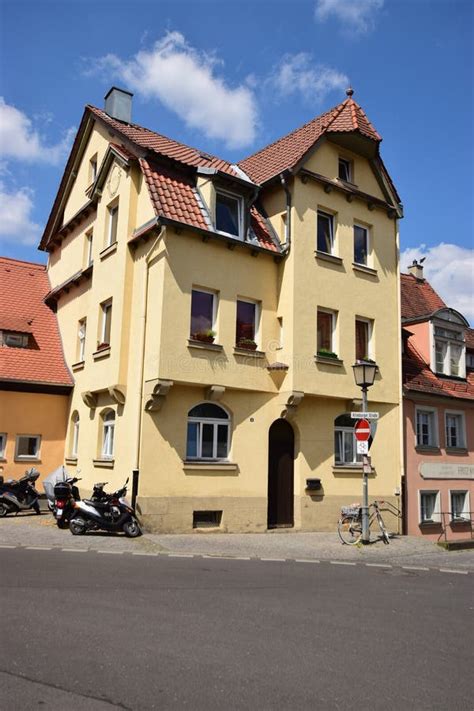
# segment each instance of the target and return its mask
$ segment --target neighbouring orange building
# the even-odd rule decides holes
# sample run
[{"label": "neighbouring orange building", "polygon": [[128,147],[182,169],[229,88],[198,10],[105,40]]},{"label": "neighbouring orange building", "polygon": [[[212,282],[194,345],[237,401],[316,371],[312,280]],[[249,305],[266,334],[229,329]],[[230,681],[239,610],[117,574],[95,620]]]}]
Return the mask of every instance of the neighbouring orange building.
[{"label": "neighbouring orange building", "polygon": [[73,380],[64,359],[61,340],[55,314],[44,304],[44,297],[51,290],[46,267],[40,264],[0,257],[0,467],[5,478],[19,478],[26,470],[33,466],[41,472],[42,478],[63,463],[68,417],[69,398],[73,385]]},{"label": "neighbouring orange building", "polygon": [[473,534],[474,482],[474,332],[462,314],[447,306],[423,276],[423,267],[415,262],[409,269],[410,274],[401,274],[401,298],[403,353],[402,359],[405,461],[405,532],[411,535],[421,535],[433,540],[450,540],[471,538]]}]

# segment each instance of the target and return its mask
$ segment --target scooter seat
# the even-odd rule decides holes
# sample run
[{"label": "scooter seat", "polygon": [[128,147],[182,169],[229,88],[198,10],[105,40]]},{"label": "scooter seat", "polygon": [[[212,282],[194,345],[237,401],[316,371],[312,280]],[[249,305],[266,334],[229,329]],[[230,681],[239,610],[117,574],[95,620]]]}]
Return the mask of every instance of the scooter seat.
[{"label": "scooter seat", "polygon": [[91,500],[83,499],[83,502],[88,505],[92,506],[93,508],[100,509],[105,509],[109,507],[109,502],[100,502]]}]

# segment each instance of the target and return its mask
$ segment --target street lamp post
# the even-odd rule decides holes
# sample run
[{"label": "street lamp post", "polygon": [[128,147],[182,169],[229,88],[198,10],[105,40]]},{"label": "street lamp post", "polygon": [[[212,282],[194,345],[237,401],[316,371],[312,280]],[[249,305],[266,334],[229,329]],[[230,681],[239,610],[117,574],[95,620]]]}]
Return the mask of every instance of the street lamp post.
[{"label": "street lamp post", "polygon": [[[362,360],[358,360],[352,367],[356,384],[362,389],[362,412],[368,412],[368,388],[373,385],[377,368],[376,363]],[[371,465],[370,458],[367,454],[363,454],[363,490],[362,513],[362,542],[367,545],[370,541],[369,520],[368,487],[368,475],[371,470]]]}]

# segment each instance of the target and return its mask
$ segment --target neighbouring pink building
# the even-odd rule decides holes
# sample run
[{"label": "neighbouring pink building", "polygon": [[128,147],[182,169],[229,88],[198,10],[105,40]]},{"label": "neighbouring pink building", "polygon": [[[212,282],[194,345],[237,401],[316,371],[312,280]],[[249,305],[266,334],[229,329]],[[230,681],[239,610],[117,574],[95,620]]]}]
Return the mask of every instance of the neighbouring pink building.
[{"label": "neighbouring pink building", "polygon": [[402,360],[403,380],[405,464],[404,509],[405,534],[421,535],[434,540],[449,540],[473,538],[474,480],[474,332],[462,314],[447,306],[423,277],[423,267],[415,262],[406,274],[401,274],[401,295],[403,351]]}]

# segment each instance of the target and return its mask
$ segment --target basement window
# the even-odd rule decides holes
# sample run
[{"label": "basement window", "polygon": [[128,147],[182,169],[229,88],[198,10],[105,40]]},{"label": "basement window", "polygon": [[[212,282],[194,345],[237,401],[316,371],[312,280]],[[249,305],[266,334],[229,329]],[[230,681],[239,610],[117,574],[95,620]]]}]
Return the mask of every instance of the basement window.
[{"label": "basement window", "polygon": [[216,528],[220,527],[222,518],[222,510],[215,511],[193,511],[193,529],[202,528]]}]

